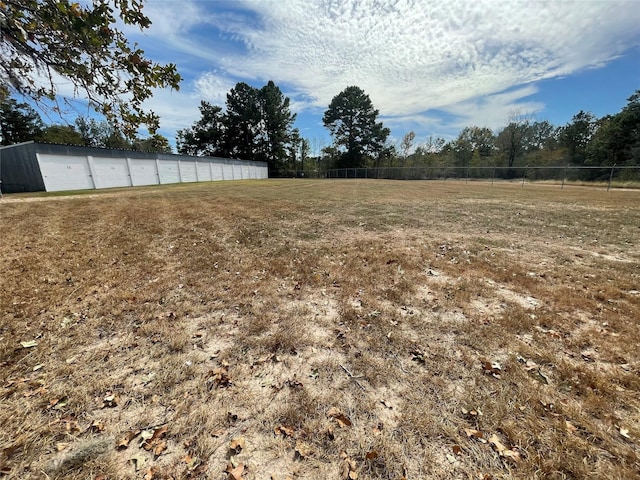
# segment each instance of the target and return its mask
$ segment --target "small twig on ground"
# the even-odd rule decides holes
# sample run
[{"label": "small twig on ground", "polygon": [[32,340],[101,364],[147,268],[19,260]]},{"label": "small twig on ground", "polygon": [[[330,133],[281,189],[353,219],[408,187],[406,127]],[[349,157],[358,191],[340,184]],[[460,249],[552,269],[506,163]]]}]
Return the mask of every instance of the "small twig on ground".
[{"label": "small twig on ground", "polygon": [[71,298],[75,293],[81,289],[83,285],[81,285],[79,286],[72,291],[72,292],[68,294],[68,297]]},{"label": "small twig on ground", "polygon": [[358,386],[364,391],[366,391],[366,389],[358,380],[358,378],[364,378],[361,376],[357,376],[359,377],[354,376],[353,373],[348,370],[344,365],[340,364],[341,368],[347,373],[349,377],[353,379]]},{"label": "small twig on ground", "polygon": [[405,369],[401,360],[398,356],[397,354],[393,353],[392,354],[397,360],[400,366],[401,371],[408,374],[409,372]]}]

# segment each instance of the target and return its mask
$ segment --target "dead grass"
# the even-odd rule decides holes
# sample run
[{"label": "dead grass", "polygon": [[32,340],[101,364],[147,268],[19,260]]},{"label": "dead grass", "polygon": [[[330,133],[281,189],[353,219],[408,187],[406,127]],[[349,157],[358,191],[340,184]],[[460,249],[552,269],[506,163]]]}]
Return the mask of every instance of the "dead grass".
[{"label": "dead grass", "polygon": [[[50,478],[97,479],[235,478],[226,471],[243,463],[242,478],[498,479],[503,478],[639,478],[640,404],[640,323],[640,195],[635,191],[532,185],[423,182],[270,180],[134,189],[68,197],[6,196],[0,203],[0,266],[0,475],[8,479]],[[231,448],[233,440],[244,439],[244,447]]]}]

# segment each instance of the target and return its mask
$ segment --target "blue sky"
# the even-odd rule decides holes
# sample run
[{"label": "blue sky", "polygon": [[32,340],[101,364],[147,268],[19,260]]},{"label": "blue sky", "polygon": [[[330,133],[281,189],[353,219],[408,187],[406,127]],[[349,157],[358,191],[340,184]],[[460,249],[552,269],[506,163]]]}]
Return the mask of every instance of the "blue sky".
[{"label": "blue sky", "polygon": [[298,114],[296,125],[316,150],[332,141],[320,120],[332,97],[349,85],[357,85],[369,94],[384,123],[391,128],[394,142],[413,129],[420,144],[430,136],[455,137],[462,127],[475,125],[498,130],[506,124],[510,115],[521,113],[562,126],[581,108],[598,116],[619,111],[633,92],[640,87],[640,1],[582,1],[354,0],[148,0],[144,10],[154,24],[147,31],[126,28],[127,37],[136,42],[156,61],[176,63],[184,79],[180,92],[158,91],[148,106],[161,116],[161,133],[173,141],[177,129],[189,126],[199,118],[198,106],[201,99],[223,106],[227,91],[241,80],[257,87],[274,80],[292,101],[292,110]]}]

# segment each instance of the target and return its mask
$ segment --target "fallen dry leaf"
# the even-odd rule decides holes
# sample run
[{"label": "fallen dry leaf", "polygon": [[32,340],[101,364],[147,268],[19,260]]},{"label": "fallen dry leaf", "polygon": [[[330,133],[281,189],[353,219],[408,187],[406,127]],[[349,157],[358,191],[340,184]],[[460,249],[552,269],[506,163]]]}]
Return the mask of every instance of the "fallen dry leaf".
[{"label": "fallen dry leaf", "polygon": [[376,459],[379,455],[377,451],[373,450],[370,450],[365,456],[367,460],[371,460]]},{"label": "fallen dry leaf", "polygon": [[481,362],[484,373],[492,376],[497,379],[501,379],[502,366],[497,362],[490,362],[485,360]]},{"label": "fallen dry leaf", "polygon": [[141,454],[136,454],[129,459],[129,462],[133,464],[135,471],[137,471],[141,470],[144,466],[147,460],[145,456]]},{"label": "fallen dry leaf", "polygon": [[32,341],[21,341],[20,344],[23,348],[32,348],[37,346],[38,344],[39,343],[35,340],[30,340]]},{"label": "fallen dry leaf", "polygon": [[356,469],[356,463],[347,456],[346,452],[342,451],[339,456],[343,459],[340,466],[340,475],[342,479],[349,480],[354,480],[358,478],[358,475]]},{"label": "fallen dry leaf", "polygon": [[146,430],[142,432],[142,437],[143,441],[141,442],[140,447],[147,451],[153,451],[154,455],[159,456],[167,447],[167,443],[164,439],[168,431],[168,426],[165,425],[151,430]]},{"label": "fallen dry leaf", "polygon": [[105,428],[105,426],[103,422],[99,420],[94,420],[88,429],[95,433],[97,433],[102,432]]},{"label": "fallen dry leaf", "polygon": [[339,415],[334,417],[340,427],[348,427],[352,425],[352,423],[349,418],[344,415]]},{"label": "fallen dry leaf", "polygon": [[455,456],[450,454],[446,454],[446,457],[450,464],[455,465],[459,465],[460,463],[460,462]]},{"label": "fallen dry leaf", "polygon": [[468,410],[464,408],[461,408],[461,411],[463,414],[464,415],[472,417],[482,416],[483,414],[481,410],[480,409],[476,409]]},{"label": "fallen dry leaf", "polygon": [[491,445],[500,453],[507,449],[500,441],[497,435],[493,434],[488,440]]},{"label": "fallen dry leaf", "polygon": [[158,468],[156,467],[149,467],[146,472],[144,478],[144,480],[154,480],[156,477],[157,472],[158,474]]},{"label": "fallen dry leaf", "polygon": [[209,375],[213,380],[216,385],[221,388],[225,388],[231,386],[232,382],[227,369],[224,367],[219,367],[209,372]]},{"label": "fallen dry leaf", "polygon": [[228,474],[228,480],[241,480],[245,472],[245,468],[244,464],[240,463],[235,467],[233,467],[232,463],[227,465],[226,473]]},{"label": "fallen dry leaf", "polygon": [[409,351],[412,360],[422,364],[426,363],[427,356],[424,351],[420,348],[416,347]]},{"label": "fallen dry leaf", "polygon": [[327,412],[327,416],[332,417],[334,416],[342,413],[341,410],[336,407],[331,407]]},{"label": "fallen dry leaf", "polygon": [[102,409],[103,408],[113,408],[117,406],[119,402],[119,400],[118,396],[110,392],[109,392],[104,396],[103,401]]},{"label": "fallen dry leaf", "polygon": [[65,432],[70,433],[80,433],[81,429],[77,421],[73,416],[67,416],[60,419],[60,422],[64,428]]},{"label": "fallen dry leaf", "polygon": [[536,379],[537,379],[548,385],[550,382],[549,377],[543,372],[541,368],[538,368],[536,371],[537,375]]},{"label": "fallen dry leaf", "polygon": [[313,447],[309,444],[303,441],[299,440],[297,440],[295,446],[295,453],[298,455],[303,458],[309,457],[309,456],[313,455],[314,451]]},{"label": "fallen dry leaf", "polygon": [[154,430],[153,435],[151,439],[152,440],[163,438],[168,432],[168,426],[164,425]]},{"label": "fallen dry leaf", "polygon": [[51,399],[49,403],[49,408],[53,408],[54,409],[59,410],[67,406],[68,402],[68,397],[64,396],[65,397]]},{"label": "fallen dry leaf", "polygon": [[185,464],[186,462],[187,467],[190,472],[194,472],[200,469],[200,467],[204,465],[197,456],[191,454],[187,454],[187,455],[181,458],[181,459]]},{"label": "fallen dry leaf", "polygon": [[244,437],[237,437],[233,439],[232,439],[230,443],[230,449],[238,453],[243,449],[247,446],[246,445]]},{"label": "fallen dry leaf", "polygon": [[629,432],[629,430],[628,429],[623,427],[619,427],[619,434],[625,438],[630,439]]},{"label": "fallen dry leaf", "polygon": [[493,434],[489,439],[489,443],[498,453],[502,457],[510,459],[516,461],[516,462],[521,460],[520,454],[517,450],[509,449],[505,445],[501,443],[497,435]]},{"label": "fallen dry leaf", "polygon": [[59,453],[60,452],[69,448],[70,444],[71,443],[65,442],[58,442],[60,443],[56,443],[56,449]]},{"label": "fallen dry leaf", "polygon": [[158,456],[167,449],[167,442],[163,440],[159,442],[153,447],[153,452],[156,457]]},{"label": "fallen dry leaf", "polygon": [[502,454],[503,457],[510,459],[516,462],[518,462],[521,460],[521,456],[519,452],[516,450],[510,449],[506,449]]},{"label": "fallen dry leaf", "polygon": [[141,433],[141,430],[132,430],[127,432],[120,438],[116,444],[116,449],[121,450],[126,449],[129,445],[132,440]]},{"label": "fallen dry leaf", "polygon": [[288,427],[281,425],[274,428],[274,431],[276,435],[284,435],[292,437],[293,436],[295,432],[293,428]]},{"label": "fallen dry leaf", "polygon": [[327,416],[335,419],[340,427],[351,426],[352,424],[351,420],[340,410],[336,407],[331,407],[327,413]]},{"label": "fallen dry leaf", "polygon": [[461,446],[456,444],[457,445],[453,445],[452,448],[453,453],[457,455],[462,455],[462,450]]},{"label": "fallen dry leaf", "polygon": [[146,430],[142,430],[141,434],[142,443],[141,441],[140,447],[143,447],[143,445],[145,442],[153,437],[153,431],[152,429],[148,429]]},{"label": "fallen dry leaf", "polygon": [[568,432],[572,433],[576,433],[578,430],[571,422],[567,421],[565,421],[565,427]]},{"label": "fallen dry leaf", "polygon": [[483,443],[487,443],[487,441],[484,437],[484,433],[478,430],[465,428],[464,430],[468,438],[473,438]]}]

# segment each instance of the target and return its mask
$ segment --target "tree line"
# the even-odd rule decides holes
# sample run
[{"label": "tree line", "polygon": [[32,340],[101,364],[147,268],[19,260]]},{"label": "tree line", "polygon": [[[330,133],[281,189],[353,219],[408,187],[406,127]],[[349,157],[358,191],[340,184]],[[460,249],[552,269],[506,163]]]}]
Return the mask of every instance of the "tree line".
[{"label": "tree line", "polygon": [[640,166],[640,90],[636,92],[628,98],[628,104],[618,113],[597,118],[591,112],[579,111],[565,126],[556,126],[545,120],[536,120],[529,115],[518,113],[511,115],[506,126],[497,132],[478,126],[464,128],[455,139],[446,142],[441,139],[432,140],[425,145],[418,146],[411,155],[400,155],[399,162],[403,165],[428,165],[440,163],[456,167],[493,166],[511,168],[521,166],[613,166]]},{"label": "tree line", "polygon": [[[629,97],[627,105],[618,113],[597,118],[591,112],[579,111],[566,125],[557,127],[545,120],[540,121],[526,114],[516,112],[510,115],[505,127],[495,132],[488,128],[475,126],[463,128],[455,139],[431,138],[416,146],[414,132],[408,132],[396,145],[389,142],[390,130],[378,121],[379,111],[375,109],[369,96],[357,86],[349,86],[333,98],[322,118],[334,142],[315,156],[310,156],[310,140],[302,137],[294,125],[296,115],[290,111],[290,100],[272,80],[260,89],[241,82],[228,91],[224,108],[202,100],[199,107],[200,117],[189,127],[177,131],[176,142],[178,153],[255,160],[267,162],[271,176],[314,175],[325,170],[339,168],[422,167],[443,167],[468,168],[492,166],[498,168],[501,176],[516,175],[516,168],[524,166],[640,166],[640,89]],[[44,125],[38,113],[26,103],[19,103],[0,89],[0,134],[4,145],[30,140],[96,147],[129,149],[153,152],[172,152],[168,139],[157,133],[146,138],[129,138],[111,123],[78,116],[73,125]]]},{"label": "tree line", "polygon": [[[430,137],[425,143],[415,145],[415,132],[408,132],[397,144],[380,143],[380,136],[372,132],[384,132],[382,125],[371,130],[372,145],[376,145],[375,149],[367,155],[354,158],[344,146],[344,142],[337,141],[322,150],[321,154],[307,161],[307,167],[319,169],[366,167],[372,168],[387,167],[458,168],[497,167],[501,176],[514,176],[518,167],[531,166],[640,166],[640,89],[628,98],[627,103],[618,113],[598,118],[589,112],[579,111],[566,125],[556,126],[545,120],[536,120],[533,116],[518,112],[512,113],[502,129],[494,131],[486,127],[473,126],[463,128],[455,139],[448,140]],[[333,115],[325,114],[325,121]],[[354,118],[366,118],[364,114]],[[363,138],[356,133],[355,138]]]}]

